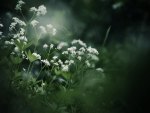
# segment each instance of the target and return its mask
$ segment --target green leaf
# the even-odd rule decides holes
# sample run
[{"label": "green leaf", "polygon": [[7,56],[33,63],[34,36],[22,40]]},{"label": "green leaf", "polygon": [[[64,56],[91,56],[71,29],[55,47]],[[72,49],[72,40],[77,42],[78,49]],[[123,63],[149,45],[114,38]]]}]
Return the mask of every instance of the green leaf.
[{"label": "green leaf", "polygon": [[19,49],[20,50],[22,50],[23,46],[23,43],[21,41],[15,40],[15,42],[14,40],[15,44]]},{"label": "green leaf", "polygon": [[26,43],[25,45],[24,41],[19,40],[21,41],[15,40],[15,45],[20,49],[18,50],[22,50],[22,51],[26,49],[32,45],[34,41],[34,40],[31,41]]},{"label": "green leaf", "polygon": [[30,42],[29,42],[25,45],[23,46],[23,50],[27,49],[29,47],[33,44],[33,41],[32,41]]},{"label": "green leaf", "polygon": [[55,68],[55,73],[56,75],[60,75],[64,77],[66,79],[70,79],[71,73],[67,72],[64,72],[60,70],[56,70]]},{"label": "green leaf", "polygon": [[70,79],[71,75],[71,73],[67,72],[62,72],[62,76],[66,79],[68,79],[66,80]]},{"label": "green leaf", "polygon": [[56,69],[54,70],[56,75],[60,75],[62,72],[59,70]]},{"label": "green leaf", "polygon": [[25,52],[26,55],[30,62],[32,62],[38,59],[37,58],[37,57],[32,54],[30,50],[27,52]]}]

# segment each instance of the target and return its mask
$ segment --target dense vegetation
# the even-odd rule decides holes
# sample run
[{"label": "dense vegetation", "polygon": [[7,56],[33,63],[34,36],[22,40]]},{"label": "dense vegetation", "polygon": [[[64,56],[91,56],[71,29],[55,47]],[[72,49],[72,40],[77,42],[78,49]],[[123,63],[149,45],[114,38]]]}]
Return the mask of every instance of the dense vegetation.
[{"label": "dense vegetation", "polygon": [[[3,17],[0,21],[0,82],[0,113],[79,113],[142,113],[148,110],[149,84],[149,73],[150,62],[149,58],[150,54],[149,39],[145,38],[148,34],[134,34],[137,32],[130,34],[132,30],[128,32],[127,27],[133,29],[138,26],[130,27],[133,25],[125,26],[121,29],[126,31],[125,32],[121,31],[116,32],[113,28],[119,29],[115,22],[111,24],[112,19],[110,19],[112,13],[108,6],[112,4],[112,8],[116,11],[116,15],[124,9],[126,5],[130,3],[130,2],[123,0],[114,3],[109,0],[104,2],[100,1],[95,2],[87,1],[72,0],[68,2],[64,0],[64,3],[70,5],[75,14],[78,18],[71,20],[75,26],[73,28],[70,24],[59,25],[52,21],[52,23],[47,23],[46,18],[46,14],[49,14],[47,9],[44,5],[36,4],[36,7],[30,7],[30,2],[26,2],[19,0],[15,6],[15,10],[13,10],[18,16],[12,16],[7,23]],[[50,17],[53,20],[62,20],[59,15],[63,12],[57,12],[57,18]],[[127,38],[119,39],[122,34],[126,34]],[[119,42],[112,39],[112,36],[123,41]],[[144,22],[148,24],[148,16]],[[51,5],[57,2],[50,1]],[[139,21],[141,20],[139,18],[135,23]],[[142,1],[138,0],[137,4]],[[109,15],[105,15],[106,11]],[[61,6],[56,8],[61,9]],[[98,15],[100,14],[104,14],[103,16]],[[145,30],[148,27],[144,26]],[[56,16],[52,11],[54,17]],[[45,3],[48,1],[42,1]],[[74,10],[78,8],[80,10]]]}]

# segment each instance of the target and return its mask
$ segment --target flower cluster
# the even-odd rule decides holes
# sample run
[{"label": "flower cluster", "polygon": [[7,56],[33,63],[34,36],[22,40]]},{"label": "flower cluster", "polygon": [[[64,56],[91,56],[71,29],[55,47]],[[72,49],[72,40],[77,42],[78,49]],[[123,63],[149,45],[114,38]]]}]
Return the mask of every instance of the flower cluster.
[{"label": "flower cluster", "polygon": [[34,28],[39,22],[36,20],[32,20],[31,23],[31,24]]},{"label": "flower cluster", "polygon": [[[80,61],[82,60],[86,65],[86,66],[91,67],[95,67],[94,65],[94,61],[98,61],[99,59],[97,55],[100,53],[96,50],[97,49],[90,47],[92,46],[87,47],[87,44],[80,40],[73,40],[71,43],[72,46],[68,48],[66,49],[68,50],[63,51],[62,54],[71,56],[71,57]],[[75,44],[78,44],[78,46],[75,46]]]},{"label": "flower cluster", "polygon": [[57,47],[58,50],[62,49],[64,47],[68,46],[68,43],[64,42],[60,42]]},{"label": "flower cluster", "polygon": [[21,0],[19,0],[15,8],[17,10],[21,10],[22,6],[23,5],[26,3]]},{"label": "flower cluster", "polygon": [[46,59],[45,60],[41,60],[46,66],[50,66],[50,62]]},{"label": "flower cluster", "polygon": [[39,21],[38,21],[34,19],[35,20],[32,20],[30,24],[31,24],[33,28],[37,28],[39,29],[39,33],[42,34],[51,33],[53,36],[56,35],[57,30],[55,30],[57,29],[52,26],[54,25],[49,24],[45,26],[47,27],[40,25],[42,26],[38,26],[38,28],[37,26],[39,23]]},{"label": "flower cluster", "polygon": [[36,57],[37,59],[41,59],[41,56],[40,55],[36,53],[32,53],[32,55]]},{"label": "flower cluster", "polygon": [[11,23],[9,29],[10,31],[14,30],[17,24],[20,26],[24,27],[25,25],[26,27],[26,23],[18,18],[16,17],[14,17],[12,18],[14,22]]},{"label": "flower cluster", "polygon": [[45,6],[44,5],[40,5],[38,8],[34,7],[32,7],[31,6],[30,11],[35,13],[37,16],[44,15],[47,13],[47,10]]},{"label": "flower cluster", "polygon": [[[53,37],[56,33],[57,31],[55,27],[51,24],[46,25],[46,26],[41,25],[37,25],[41,23],[35,19],[32,19],[28,22],[22,20],[16,17],[12,17],[13,22],[10,24],[9,31],[10,29],[9,37],[12,37],[8,40],[5,40],[5,45],[13,47],[12,48],[12,50],[10,54],[12,62],[15,64],[20,65],[23,61],[27,61],[29,63],[28,70],[23,72],[28,74],[28,73],[32,74],[32,68],[36,61],[39,62],[40,66],[39,65],[40,70],[41,70],[39,74],[37,75],[40,75],[41,71],[48,71],[53,76],[59,75],[63,76],[60,81],[66,80],[62,78],[65,78],[70,81],[70,77],[66,77],[66,76],[75,75],[74,73],[80,72],[89,69],[93,68],[95,69],[95,64],[99,59],[98,57],[99,53],[96,49],[89,46],[81,40],[76,40],[76,39],[69,43],[65,42],[61,42],[57,41],[43,44],[44,45],[40,45],[38,41],[39,41],[41,34],[51,33]],[[47,11],[46,12],[46,8],[43,4],[37,8],[34,7],[30,8],[30,11],[37,15],[35,16],[45,15]],[[34,31],[39,30],[40,31],[34,32],[37,40],[38,45],[34,43],[37,42],[31,39],[33,38],[28,34],[27,27],[31,27],[31,29],[36,30]],[[17,10],[21,10],[21,6],[26,3],[21,0],[17,4],[16,8]],[[98,68],[95,70],[99,71],[103,72],[102,68]],[[3,24],[0,24],[0,28],[3,27]],[[26,70],[23,66],[21,70]],[[40,48],[40,51],[36,48]],[[2,34],[0,31],[0,35]]]}]

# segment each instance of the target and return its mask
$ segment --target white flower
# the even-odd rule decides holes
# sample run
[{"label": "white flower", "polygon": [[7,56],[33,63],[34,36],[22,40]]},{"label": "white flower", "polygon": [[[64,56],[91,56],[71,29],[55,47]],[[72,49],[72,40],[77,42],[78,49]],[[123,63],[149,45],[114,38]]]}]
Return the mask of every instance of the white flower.
[{"label": "white flower", "polygon": [[76,55],[76,48],[77,47],[73,46],[67,49],[71,54],[72,55]]},{"label": "white flower", "polygon": [[17,23],[16,22],[12,22],[10,25],[9,30],[11,31],[16,27]]},{"label": "white flower", "polygon": [[87,46],[84,42],[79,39],[80,40],[74,40],[70,43],[72,43],[72,45],[77,43],[82,46],[85,47]]},{"label": "white flower", "polygon": [[1,36],[3,32],[0,31],[0,36]]},{"label": "white flower", "polygon": [[14,45],[12,44],[14,44],[14,39],[11,39],[10,44]]},{"label": "white flower", "polygon": [[15,39],[21,36],[20,35],[19,33],[15,34],[13,36],[14,40]]},{"label": "white flower", "polygon": [[66,59],[65,64],[68,64],[70,62],[67,60]]},{"label": "white flower", "polygon": [[37,16],[44,15],[47,13],[46,7],[44,5],[40,5],[38,8],[32,7],[30,9],[31,12],[35,12]]},{"label": "white flower", "polygon": [[21,26],[26,26],[26,23],[18,18],[17,17],[13,17],[14,22],[19,24]]},{"label": "white flower", "polygon": [[23,67],[23,71],[26,72],[26,69],[24,68]]},{"label": "white flower", "polygon": [[91,54],[93,55],[90,55],[91,59],[95,61],[99,61],[99,58],[95,55]]},{"label": "white flower", "polygon": [[32,20],[31,23],[31,24],[34,28],[39,22],[36,20]]},{"label": "white flower", "polygon": [[41,56],[40,55],[36,53],[32,53],[32,55],[36,57],[37,59],[41,59]]},{"label": "white flower", "polygon": [[99,53],[95,48],[89,47],[88,46],[87,50],[89,53],[98,55]]},{"label": "white flower", "polygon": [[69,69],[68,65],[62,65],[62,71],[67,72]]},{"label": "white flower", "polygon": [[56,35],[56,31],[58,31],[54,28],[53,27],[52,34],[52,35]]},{"label": "white flower", "polygon": [[71,51],[75,51],[76,49],[76,47],[74,46],[71,47],[66,50]]},{"label": "white flower", "polygon": [[5,41],[5,44],[8,45],[13,45],[14,43],[14,41],[10,40],[12,41]]},{"label": "white flower", "polygon": [[19,0],[18,3],[19,4],[24,4],[26,3],[21,0]]},{"label": "white flower", "polygon": [[46,32],[46,30],[44,26],[40,26],[39,28],[41,33],[45,34]]},{"label": "white flower", "polygon": [[11,52],[11,55],[15,55],[15,52]]},{"label": "white flower", "polygon": [[68,54],[68,51],[63,51],[62,54]]},{"label": "white flower", "polygon": [[40,85],[44,86],[47,84],[43,83]]},{"label": "white flower", "polygon": [[9,41],[5,41],[6,46],[7,45],[11,44],[11,42]]},{"label": "white flower", "polygon": [[56,35],[56,30],[57,32],[56,28],[54,28],[52,24],[47,24],[49,25],[46,25],[48,31],[49,31],[53,34],[51,35]]},{"label": "white flower", "polygon": [[59,56],[53,56],[53,58],[55,61],[58,57]]},{"label": "white flower", "polygon": [[74,63],[74,60],[66,60],[65,63],[66,64],[70,65]]},{"label": "white flower", "polygon": [[81,59],[81,56],[78,56],[77,59],[81,61],[82,57]]},{"label": "white flower", "polygon": [[53,25],[49,24],[45,26],[49,29],[52,29],[53,27]]},{"label": "white flower", "polygon": [[19,52],[19,48],[17,47],[15,47],[14,50],[15,52]]},{"label": "white flower", "polygon": [[9,29],[11,31],[15,28],[18,23],[20,26],[26,26],[26,23],[18,18],[16,17],[11,18],[15,21],[11,23]]},{"label": "white flower", "polygon": [[63,63],[59,58],[58,63],[62,65],[63,65]]},{"label": "white flower", "polygon": [[38,9],[34,7],[31,7],[30,10],[32,12],[37,12]]},{"label": "white flower", "polygon": [[83,47],[82,46],[79,50],[83,52],[85,52],[85,48]]},{"label": "white flower", "polygon": [[20,29],[20,34],[23,35],[25,34],[25,29],[21,28]]},{"label": "white flower", "polygon": [[22,58],[25,59],[26,57],[26,55],[22,53]]},{"label": "white flower", "polygon": [[77,54],[80,55],[84,55],[84,52],[80,51],[77,51]]},{"label": "white flower", "polygon": [[45,43],[43,46],[44,49],[47,49],[48,47],[47,43],[46,45]]},{"label": "white flower", "polygon": [[54,60],[49,61],[52,63],[54,63]]},{"label": "white flower", "polygon": [[54,66],[58,66],[60,65],[56,62],[52,64],[56,65]]},{"label": "white flower", "polygon": [[54,45],[52,44],[50,44],[50,49],[53,49]]},{"label": "white flower", "polygon": [[50,64],[48,60],[46,58],[45,60],[41,60],[46,66],[50,66]]},{"label": "white flower", "polygon": [[83,53],[87,50],[83,47],[82,46],[79,50],[78,52],[77,50],[77,54],[80,55],[84,55],[86,53]]},{"label": "white flower", "polygon": [[26,3],[21,0],[19,0],[15,8],[17,10],[21,10],[22,5],[24,5]]},{"label": "white flower", "polygon": [[87,59],[85,62],[88,67],[92,66],[91,65]]},{"label": "white flower", "polygon": [[64,42],[60,42],[57,47],[58,50],[62,49],[63,47],[68,46],[68,43]]},{"label": "white flower", "polygon": [[102,72],[103,72],[105,71],[101,68],[97,68],[96,70]]},{"label": "white flower", "polygon": [[69,65],[74,64],[74,60],[70,60],[69,63]]},{"label": "white flower", "polygon": [[20,40],[27,42],[28,41],[26,37],[24,36],[19,37]]},{"label": "white flower", "polygon": [[0,27],[3,27],[3,24],[0,24]]},{"label": "white flower", "polygon": [[47,13],[46,7],[43,5],[42,5],[38,7],[37,12],[37,16],[44,15]]}]

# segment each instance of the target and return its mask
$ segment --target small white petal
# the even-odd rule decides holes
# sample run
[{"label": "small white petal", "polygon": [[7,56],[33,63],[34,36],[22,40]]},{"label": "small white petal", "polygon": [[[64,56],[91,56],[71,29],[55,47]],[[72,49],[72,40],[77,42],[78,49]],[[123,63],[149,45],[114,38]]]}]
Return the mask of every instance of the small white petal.
[{"label": "small white petal", "polygon": [[47,49],[48,47],[47,43],[46,45],[45,43],[43,46],[44,49]]},{"label": "small white petal", "polygon": [[36,20],[32,20],[31,23],[31,24],[34,28],[39,22]]}]

